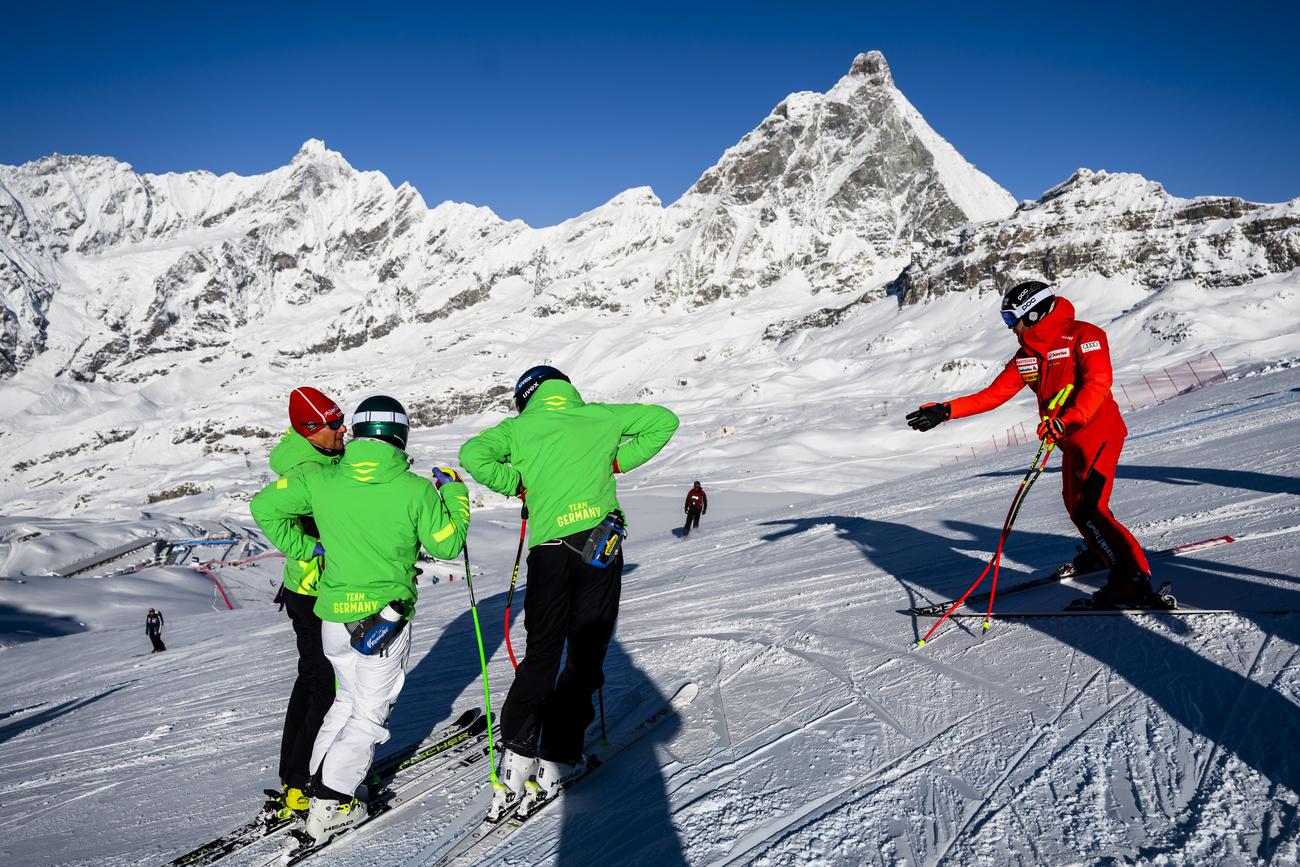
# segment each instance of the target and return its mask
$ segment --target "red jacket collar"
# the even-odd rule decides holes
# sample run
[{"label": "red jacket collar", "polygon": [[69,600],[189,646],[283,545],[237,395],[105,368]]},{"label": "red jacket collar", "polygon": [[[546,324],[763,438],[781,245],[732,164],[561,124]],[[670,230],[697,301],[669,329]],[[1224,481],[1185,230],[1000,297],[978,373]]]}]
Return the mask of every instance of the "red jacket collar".
[{"label": "red jacket collar", "polygon": [[1066,298],[1059,295],[1053,308],[1045,317],[1018,336],[1019,344],[1027,351],[1040,356],[1045,355],[1051,349],[1052,345],[1061,334],[1075,319],[1075,310],[1071,302]]}]

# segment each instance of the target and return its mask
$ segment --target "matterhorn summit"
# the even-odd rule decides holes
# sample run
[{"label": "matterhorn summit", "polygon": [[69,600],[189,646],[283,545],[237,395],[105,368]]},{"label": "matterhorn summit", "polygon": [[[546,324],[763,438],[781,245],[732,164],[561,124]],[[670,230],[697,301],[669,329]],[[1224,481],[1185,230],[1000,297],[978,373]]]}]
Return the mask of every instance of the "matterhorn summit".
[{"label": "matterhorn summit", "polygon": [[681,283],[698,282],[700,262],[718,262],[708,277],[725,294],[741,294],[795,274],[815,291],[852,292],[861,289],[863,276],[876,270],[882,261],[906,260],[913,242],[930,242],[964,223],[1005,217],[1015,208],[1014,198],[960,155],[928,125],[897,88],[882,53],[874,51],[857,56],[848,71],[827,93],[797,92],[783,99],[757,128],[726,152],[673,207],[694,211],[692,244],[679,255]]}]

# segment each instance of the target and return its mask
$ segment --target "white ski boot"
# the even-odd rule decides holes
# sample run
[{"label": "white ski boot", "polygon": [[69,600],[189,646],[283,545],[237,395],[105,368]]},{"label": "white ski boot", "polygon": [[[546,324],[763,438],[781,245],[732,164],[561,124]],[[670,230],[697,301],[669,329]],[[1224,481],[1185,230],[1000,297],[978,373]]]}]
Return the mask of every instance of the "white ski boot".
[{"label": "white ski boot", "polygon": [[305,832],[318,845],[322,845],[339,834],[361,823],[367,816],[366,804],[354,798],[349,801],[342,801],[324,798],[312,798],[306,819]]},{"label": "white ski boot", "polygon": [[568,763],[545,760],[538,760],[538,767],[533,779],[527,780],[525,796],[516,811],[517,817],[524,818],[539,808],[542,804],[558,795],[568,783],[584,774],[587,769],[587,762]]},{"label": "white ski boot", "polygon": [[525,787],[537,768],[537,758],[523,756],[508,749],[503,752],[497,774],[497,781],[493,783],[493,794],[487,817],[488,822],[498,822],[513,812],[525,792]]}]

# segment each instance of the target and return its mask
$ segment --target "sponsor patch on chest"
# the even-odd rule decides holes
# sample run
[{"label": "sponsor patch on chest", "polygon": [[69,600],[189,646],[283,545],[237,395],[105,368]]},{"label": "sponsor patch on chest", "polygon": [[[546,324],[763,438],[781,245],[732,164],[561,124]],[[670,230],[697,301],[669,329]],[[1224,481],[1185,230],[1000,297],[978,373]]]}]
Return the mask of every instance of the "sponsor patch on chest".
[{"label": "sponsor patch on chest", "polygon": [[1101,343],[1095,340],[1086,342],[1081,345],[1081,353],[1086,353],[1101,349]]},{"label": "sponsor patch on chest", "polygon": [[1046,360],[1050,361],[1062,359],[1069,357],[1071,351],[1069,347],[1064,347],[1051,350],[1047,353]]},{"label": "sponsor patch on chest", "polygon": [[1039,371],[1039,360],[1035,357],[1017,357],[1015,361],[1017,369],[1025,382],[1033,382],[1038,379]]}]

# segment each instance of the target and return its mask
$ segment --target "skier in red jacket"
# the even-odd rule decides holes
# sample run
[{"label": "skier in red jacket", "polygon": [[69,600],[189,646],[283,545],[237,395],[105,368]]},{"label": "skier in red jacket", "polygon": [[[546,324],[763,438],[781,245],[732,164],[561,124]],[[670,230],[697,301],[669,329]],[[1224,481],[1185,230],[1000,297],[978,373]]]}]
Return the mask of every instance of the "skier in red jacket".
[{"label": "skier in red jacket", "polygon": [[[1067,511],[1089,547],[1074,563],[1080,572],[1109,567],[1107,582],[1092,598],[1096,607],[1160,605],[1150,583],[1150,567],[1143,551],[1128,529],[1115,518],[1108,505],[1118,459],[1128,432],[1111,392],[1112,370],[1106,333],[1100,327],[1076,318],[1073,304],[1040,281],[1027,281],[1008,289],[1002,301],[1002,317],[1019,339],[1020,348],[993,382],[981,391],[943,403],[926,403],[906,417],[911,428],[924,432],[945,421],[978,414],[1001,406],[1026,385],[1037,394],[1041,422],[1036,432],[1040,438],[1056,443],[1062,457],[1063,497]],[[1069,398],[1053,417],[1047,404],[1067,385],[1074,386]]]},{"label": "skier in red jacket", "polygon": [[702,488],[701,483],[697,480],[686,496],[684,509],[686,518],[683,530],[683,538],[689,535],[692,528],[698,528],[700,515],[707,512],[707,496]]}]

